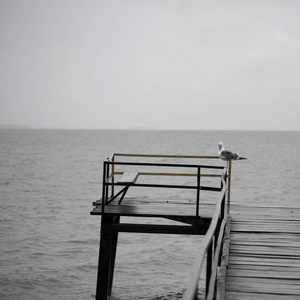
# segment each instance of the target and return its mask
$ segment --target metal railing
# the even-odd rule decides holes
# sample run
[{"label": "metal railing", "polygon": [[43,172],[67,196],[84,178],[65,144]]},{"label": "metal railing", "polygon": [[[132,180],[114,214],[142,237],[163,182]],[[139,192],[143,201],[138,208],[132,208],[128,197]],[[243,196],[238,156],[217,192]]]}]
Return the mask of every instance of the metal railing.
[{"label": "metal railing", "polygon": [[[152,158],[175,159],[202,159],[215,160],[220,161],[219,156],[189,155],[174,155],[156,154],[158,155],[152,154],[143,154],[121,153],[113,153],[110,158],[107,159],[108,162],[116,162],[117,157],[146,158]],[[170,173],[148,172],[140,172],[139,175],[158,176],[188,176],[190,177],[197,176],[197,174],[175,173]],[[232,165],[230,160],[227,164],[227,172],[226,176],[227,188],[227,203],[229,209],[230,203],[231,181],[231,169]],[[114,176],[123,174],[123,172],[116,172],[113,164],[110,176],[112,179],[112,183],[114,183]],[[200,177],[221,177],[221,174],[200,174]],[[112,195],[114,195],[114,187],[112,184]]]},{"label": "metal railing", "polygon": [[213,217],[208,230],[202,242],[193,265],[193,269],[186,292],[184,294],[183,300],[194,300],[198,299],[198,293],[201,274],[203,267],[206,256],[206,272],[205,276],[206,286],[206,300],[211,300],[215,299],[216,295],[217,271],[220,264],[220,260],[222,248],[222,244],[224,235],[227,217],[225,208],[226,202],[226,174],[222,178],[222,188],[221,193],[216,205]]},{"label": "metal railing", "polygon": [[[174,188],[196,190],[196,211],[195,216],[199,216],[200,192],[202,190],[219,192],[221,188],[220,187],[216,187],[200,185],[201,177],[221,177],[221,174],[202,173],[201,170],[223,170],[227,168],[220,166],[211,166],[199,164],[175,163],[147,162],[125,161],[116,161],[116,156],[126,157],[160,158],[197,159],[216,159],[216,156],[204,156],[160,155],[138,154],[128,154],[114,153],[108,160],[104,162],[103,169],[103,178],[102,201],[102,213],[105,213],[105,206],[115,199],[122,193],[122,190],[115,194],[115,188],[118,186],[125,186],[119,183],[115,180],[116,175],[121,175],[125,172],[121,170],[116,171],[116,167],[133,167],[138,168],[139,175],[152,176],[184,176],[197,177],[196,184],[166,184],[156,183],[152,184],[146,183],[135,183],[133,187],[169,188]],[[139,171],[145,167],[155,167],[155,169],[174,168],[182,170],[183,169],[196,170],[193,172],[152,172]]]},{"label": "metal railing", "polygon": [[[216,295],[217,269],[220,264],[220,260],[222,249],[222,243],[227,219],[226,200],[227,199],[229,208],[230,188],[231,161],[227,164],[227,168],[224,166],[215,166],[199,164],[157,162],[146,162],[126,161],[116,161],[117,157],[137,158],[190,159],[220,159],[216,156],[190,156],[168,155],[130,154],[114,153],[108,160],[104,162],[103,169],[102,210],[103,215],[105,212],[105,206],[115,199],[120,192],[115,193],[116,188],[122,188],[122,184],[117,182],[116,178],[126,172],[126,168],[133,168],[138,169],[139,175],[150,176],[174,176],[172,177],[185,176],[196,177],[196,184],[181,184],[150,183],[147,181],[144,183],[135,182],[133,187],[170,188],[188,189],[196,191],[196,209],[195,216],[199,218],[200,190],[206,190],[219,192],[218,198],[212,218],[208,229],[203,239],[193,265],[193,269],[186,292],[184,293],[183,300],[197,300],[201,274],[206,257],[205,287],[206,295],[205,299],[210,300],[215,299]],[[204,186],[201,182],[201,177],[206,177],[211,178],[215,177],[220,178],[221,187]],[[150,172],[147,170],[153,166],[154,171]],[[177,170],[170,172],[171,167]],[[206,169],[206,174],[201,171]],[[160,170],[167,170],[166,172]]]}]

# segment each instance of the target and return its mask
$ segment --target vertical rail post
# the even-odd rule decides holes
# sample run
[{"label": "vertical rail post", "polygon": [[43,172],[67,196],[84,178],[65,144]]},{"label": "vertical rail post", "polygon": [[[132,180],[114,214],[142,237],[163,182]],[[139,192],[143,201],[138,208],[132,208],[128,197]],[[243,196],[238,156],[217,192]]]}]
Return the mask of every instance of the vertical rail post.
[{"label": "vertical rail post", "polygon": [[207,250],[207,256],[206,273],[206,296],[208,295],[210,282],[212,270],[212,258],[213,244],[213,240],[211,240],[210,244]]},{"label": "vertical rail post", "polygon": [[201,169],[199,166],[197,169],[197,196],[196,211],[196,217],[199,217],[199,210],[200,194],[200,180],[201,176],[200,171],[201,173]]},{"label": "vertical rail post", "polygon": [[[115,166],[116,165],[112,164],[112,171],[111,176],[112,174],[112,180],[111,193],[111,197],[115,196],[114,195],[114,180],[115,170]],[[112,161],[114,164],[115,160],[115,154],[113,154],[112,157]]]},{"label": "vertical rail post", "polygon": [[232,163],[233,162],[229,161],[228,166],[228,177],[227,175],[228,181],[228,186],[227,201],[228,206],[227,208],[229,212],[230,206],[230,200],[231,184],[231,169]]},{"label": "vertical rail post", "polygon": [[109,162],[106,162],[106,167],[105,182],[105,187],[106,199],[105,203],[107,204],[108,203],[109,187],[108,182],[109,176],[109,172],[110,166]]},{"label": "vertical rail post", "polygon": [[102,181],[103,179],[102,188],[102,216],[104,213],[104,206],[107,200],[106,197],[106,166],[107,168],[106,163],[105,161],[103,164],[103,177]]},{"label": "vertical rail post", "polygon": [[221,212],[220,215],[221,220],[225,219],[225,215],[226,201],[226,190],[222,198]]},{"label": "vertical rail post", "polygon": [[193,299],[194,300],[198,300],[198,287],[194,294]]},{"label": "vertical rail post", "polygon": [[[226,202],[226,189],[222,199],[221,212],[221,218],[222,220],[225,219]],[[223,171],[225,171],[223,175],[222,173],[221,180],[221,189],[222,191],[224,185],[223,183],[223,179],[225,183],[227,186],[227,176],[228,168]],[[228,199],[228,195],[229,195],[227,192],[227,201]],[[229,213],[229,208],[228,211]]]}]

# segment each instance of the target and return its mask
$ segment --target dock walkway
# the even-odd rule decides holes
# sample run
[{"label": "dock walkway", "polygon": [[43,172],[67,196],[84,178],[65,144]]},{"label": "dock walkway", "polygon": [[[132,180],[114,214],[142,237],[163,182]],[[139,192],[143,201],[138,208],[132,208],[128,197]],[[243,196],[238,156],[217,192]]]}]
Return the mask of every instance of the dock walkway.
[{"label": "dock walkway", "polygon": [[[184,294],[183,300],[193,300],[202,297],[199,292],[199,281],[205,261],[205,299],[252,300],[264,299],[289,300],[300,299],[300,203],[289,204],[275,199],[245,202],[245,199],[230,201],[231,161],[226,167],[213,164],[185,163],[184,160],[213,159],[220,159],[214,156],[196,156],[121,154],[113,154],[113,156],[103,163],[102,198],[92,203],[95,207],[90,214],[101,216],[101,229],[96,296],[96,300],[106,300],[111,293],[119,232],[131,232],[177,234],[199,234],[204,236],[195,259],[188,286]],[[171,192],[174,188],[184,190],[184,198],[174,199],[168,195],[167,200],[161,196],[163,192],[153,193],[149,189]],[[174,220],[182,224],[152,224],[144,223],[143,219],[148,217]],[[139,217],[140,222],[122,222],[123,217]],[[139,161],[143,158],[155,158],[159,161]],[[128,193],[136,191],[136,198],[127,197]],[[142,196],[146,189],[146,195],[157,195],[154,199]],[[115,160],[118,156],[126,157],[126,161]],[[215,194],[213,198],[206,198],[208,192]],[[230,205],[228,218],[226,204],[227,200]],[[191,197],[185,198],[189,190]],[[176,159],[169,163],[167,159]]]},{"label": "dock walkway", "polygon": [[295,203],[292,208],[283,202],[277,202],[267,203],[264,201],[257,203],[246,203],[242,201],[232,202],[230,207],[231,223],[229,261],[226,277],[226,299],[234,300],[237,299],[274,299],[278,300],[285,299],[300,299],[300,203]]}]

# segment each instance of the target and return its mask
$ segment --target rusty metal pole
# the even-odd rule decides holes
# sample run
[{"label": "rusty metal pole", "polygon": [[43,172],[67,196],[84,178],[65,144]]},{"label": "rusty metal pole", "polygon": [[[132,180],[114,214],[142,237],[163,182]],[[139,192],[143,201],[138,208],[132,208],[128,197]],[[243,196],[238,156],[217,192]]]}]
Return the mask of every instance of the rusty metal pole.
[{"label": "rusty metal pole", "polygon": [[230,205],[230,200],[231,184],[231,169],[232,163],[230,160],[228,163],[228,176],[227,174],[228,182],[228,186],[227,199],[228,207],[228,211],[229,213]]}]

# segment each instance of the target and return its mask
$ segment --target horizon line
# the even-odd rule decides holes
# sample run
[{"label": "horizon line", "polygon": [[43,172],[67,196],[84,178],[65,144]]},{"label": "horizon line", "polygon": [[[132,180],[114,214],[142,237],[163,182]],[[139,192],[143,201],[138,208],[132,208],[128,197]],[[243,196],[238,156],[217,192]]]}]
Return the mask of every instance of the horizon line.
[{"label": "horizon line", "polygon": [[22,125],[4,124],[0,124],[0,129],[8,129],[31,130],[92,130],[115,131],[247,131],[258,132],[256,131],[265,132],[295,132],[300,131],[300,129],[203,129],[180,129],[176,128],[172,129],[160,128],[141,128],[137,127],[129,128],[77,128],[73,128],[67,127],[69,128],[58,127],[38,126]]}]

